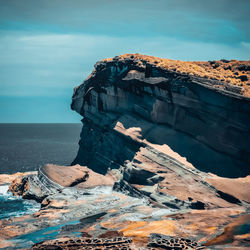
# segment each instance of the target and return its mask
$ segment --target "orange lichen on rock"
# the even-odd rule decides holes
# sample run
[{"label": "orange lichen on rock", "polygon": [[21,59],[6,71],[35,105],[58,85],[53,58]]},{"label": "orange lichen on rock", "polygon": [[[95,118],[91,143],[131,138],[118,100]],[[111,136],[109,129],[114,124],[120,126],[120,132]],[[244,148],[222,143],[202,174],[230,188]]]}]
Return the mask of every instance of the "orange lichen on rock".
[{"label": "orange lichen on rock", "polygon": [[131,221],[128,226],[120,230],[124,235],[124,236],[131,237],[146,237],[150,235],[152,233],[159,233],[169,235],[175,235],[176,227],[176,223],[172,220],[162,220],[158,221]]},{"label": "orange lichen on rock", "polygon": [[175,235],[177,230],[178,230],[176,222],[172,220],[168,219],[169,220],[149,221],[133,221],[113,222],[115,221],[102,222],[100,223],[102,227],[108,228],[111,229],[115,229],[120,232],[123,233],[124,236],[129,237],[147,237],[152,233],[160,233],[168,235]]},{"label": "orange lichen on rock", "polygon": [[[228,243],[234,241],[235,237],[237,236],[237,229],[241,227],[245,224],[249,224],[250,219],[250,215],[248,214],[249,215],[244,215],[239,217],[234,221],[225,227],[224,232],[220,235],[209,241],[204,244],[204,245],[209,246],[214,245],[218,245]],[[244,237],[249,239],[249,235],[247,232]],[[242,238],[239,236],[238,239]],[[238,233],[238,235],[240,235],[240,233]]]}]

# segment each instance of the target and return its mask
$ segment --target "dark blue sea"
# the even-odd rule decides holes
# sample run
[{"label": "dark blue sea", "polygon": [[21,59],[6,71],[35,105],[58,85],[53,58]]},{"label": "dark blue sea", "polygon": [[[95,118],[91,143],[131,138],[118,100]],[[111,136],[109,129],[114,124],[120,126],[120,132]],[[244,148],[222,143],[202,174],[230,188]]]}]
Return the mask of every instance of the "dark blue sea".
[{"label": "dark blue sea", "polygon": [[[78,149],[78,143],[82,124],[77,124],[0,124],[0,174],[11,174],[17,172],[35,171],[41,166],[48,163],[63,165],[70,165],[77,153]],[[19,197],[15,197],[10,193],[8,191],[8,185],[0,185],[0,220],[23,215],[26,214],[31,214],[40,209],[40,204],[30,200],[24,200]]]},{"label": "dark blue sea", "polygon": [[9,174],[17,172],[33,171],[36,170],[41,166],[47,163],[50,163],[62,165],[70,165],[77,153],[78,149],[78,143],[82,124],[77,124],[0,124],[0,174],[4,173]]},{"label": "dark blue sea", "polygon": [[16,197],[11,194],[8,190],[8,185],[0,185],[0,220],[3,219],[7,219],[11,217],[16,217],[21,216],[27,214],[31,214],[39,210],[40,208],[40,204],[34,201],[30,200],[24,200],[20,197]]}]

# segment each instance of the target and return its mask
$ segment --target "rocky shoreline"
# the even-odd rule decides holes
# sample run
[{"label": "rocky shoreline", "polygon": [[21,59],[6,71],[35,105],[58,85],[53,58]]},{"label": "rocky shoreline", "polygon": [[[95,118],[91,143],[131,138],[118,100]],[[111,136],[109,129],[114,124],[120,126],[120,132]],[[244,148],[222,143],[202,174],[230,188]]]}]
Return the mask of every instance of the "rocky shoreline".
[{"label": "rocky shoreline", "polygon": [[[0,247],[43,249],[219,249],[223,248],[236,249],[249,249],[249,208],[250,196],[248,191],[250,184],[249,167],[249,129],[250,102],[247,84],[240,88],[240,78],[231,77],[244,62],[220,62],[218,67],[212,67],[213,63],[197,62],[183,62],[163,59],[135,54],[127,54],[110,59],[106,59],[96,64],[93,72],[73,93],[71,108],[83,116],[83,125],[78,154],[71,166],[44,165],[37,172],[8,176],[0,176],[0,180],[10,183],[10,191],[15,195],[21,196],[25,199],[33,199],[41,203],[41,209],[34,214],[0,221]],[[226,82],[221,79],[225,64],[231,66],[232,72],[226,71],[225,76]],[[210,79],[203,73],[210,72]],[[216,77],[217,72],[221,73],[220,77]]]},{"label": "rocky shoreline", "polygon": [[[15,194],[31,199],[35,199],[41,202],[41,209],[36,214],[1,221],[1,232],[2,246],[10,247],[18,239],[32,239],[31,242],[35,243],[33,249],[45,249],[49,245],[59,245],[63,248],[76,249],[85,241],[82,247],[87,247],[86,237],[95,241],[100,238],[98,245],[89,244],[88,249],[98,249],[103,242],[116,241],[118,249],[126,249],[118,248],[120,243],[117,237],[125,237],[121,244],[128,249],[148,249],[161,246],[157,237],[168,237],[175,239],[169,242],[179,244],[177,238],[184,238],[196,242],[197,245],[186,249],[202,249],[198,247],[216,243],[214,247],[229,240],[233,246],[247,246],[248,233],[238,235],[232,229],[231,236],[226,228],[232,224],[231,228],[236,228],[249,222],[248,205],[245,201],[231,203],[218,197],[219,203],[213,207],[204,206],[201,201],[194,202],[190,196],[186,204],[161,192],[161,200],[153,199],[147,194],[127,183],[126,189],[121,189],[117,192],[117,186],[121,181],[116,181],[113,185],[84,187],[77,186],[73,187],[63,187],[59,190],[57,185],[49,184],[38,174],[33,174],[15,179],[10,186],[10,190]],[[56,238],[38,244],[47,237],[40,230],[48,231],[48,235],[52,228],[58,233]],[[24,247],[31,247],[30,242],[26,240],[19,244]],[[42,192],[44,183],[50,191],[45,194]],[[27,177],[29,185],[23,187],[23,182]],[[115,248],[114,243],[106,244]],[[58,167],[63,172],[66,167]],[[101,235],[110,236],[101,238]],[[76,166],[79,171],[81,166]],[[169,241],[163,241],[163,245]],[[86,167],[82,167],[85,172]]]}]

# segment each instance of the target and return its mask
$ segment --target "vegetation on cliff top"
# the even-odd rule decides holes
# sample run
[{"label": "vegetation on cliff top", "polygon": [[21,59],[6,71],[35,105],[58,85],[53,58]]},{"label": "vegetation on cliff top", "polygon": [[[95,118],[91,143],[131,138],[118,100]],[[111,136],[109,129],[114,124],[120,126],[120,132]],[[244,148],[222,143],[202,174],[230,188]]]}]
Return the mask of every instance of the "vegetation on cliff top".
[{"label": "vegetation on cliff top", "polygon": [[193,76],[197,76],[209,79],[220,81],[223,85],[213,85],[217,88],[221,88],[226,85],[232,85],[236,86],[240,88],[240,92],[243,96],[250,97],[250,61],[244,61],[230,60],[220,59],[222,60],[204,62],[198,61],[187,61],[173,60],[156,57],[152,56],[143,55],[136,53],[138,54],[124,54],[117,57],[105,59],[101,62],[108,62],[113,60],[116,58],[122,61],[123,60],[132,59],[133,61],[137,61],[138,66],[148,63],[160,68],[172,71],[183,74],[187,74]]}]

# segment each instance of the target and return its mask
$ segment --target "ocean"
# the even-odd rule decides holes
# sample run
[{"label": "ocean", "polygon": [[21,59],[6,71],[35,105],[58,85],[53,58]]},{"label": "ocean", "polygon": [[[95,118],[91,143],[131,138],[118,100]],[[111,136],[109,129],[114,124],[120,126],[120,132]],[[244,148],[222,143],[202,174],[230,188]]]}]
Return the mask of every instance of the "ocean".
[{"label": "ocean", "polygon": [[78,143],[82,124],[77,124],[0,124],[0,174],[11,174],[17,172],[35,171],[41,166],[48,163],[63,165],[70,165],[77,154],[78,148]]},{"label": "ocean", "polygon": [[8,190],[9,185],[0,185],[0,220],[3,219],[8,219],[12,217],[18,217],[26,214],[30,214],[34,213],[40,209],[40,204],[32,200],[25,200],[20,197],[16,197],[11,194]]},{"label": "ocean", "polygon": [[[0,124],[0,174],[11,174],[17,172],[35,171],[41,166],[48,163],[63,165],[70,165],[77,153],[78,149],[78,142],[82,125],[80,124]],[[11,217],[21,216],[25,214],[32,214],[40,209],[40,205],[34,201],[30,200],[24,200],[19,197],[14,197],[8,190],[8,185],[0,185],[0,219],[7,219]]]}]

